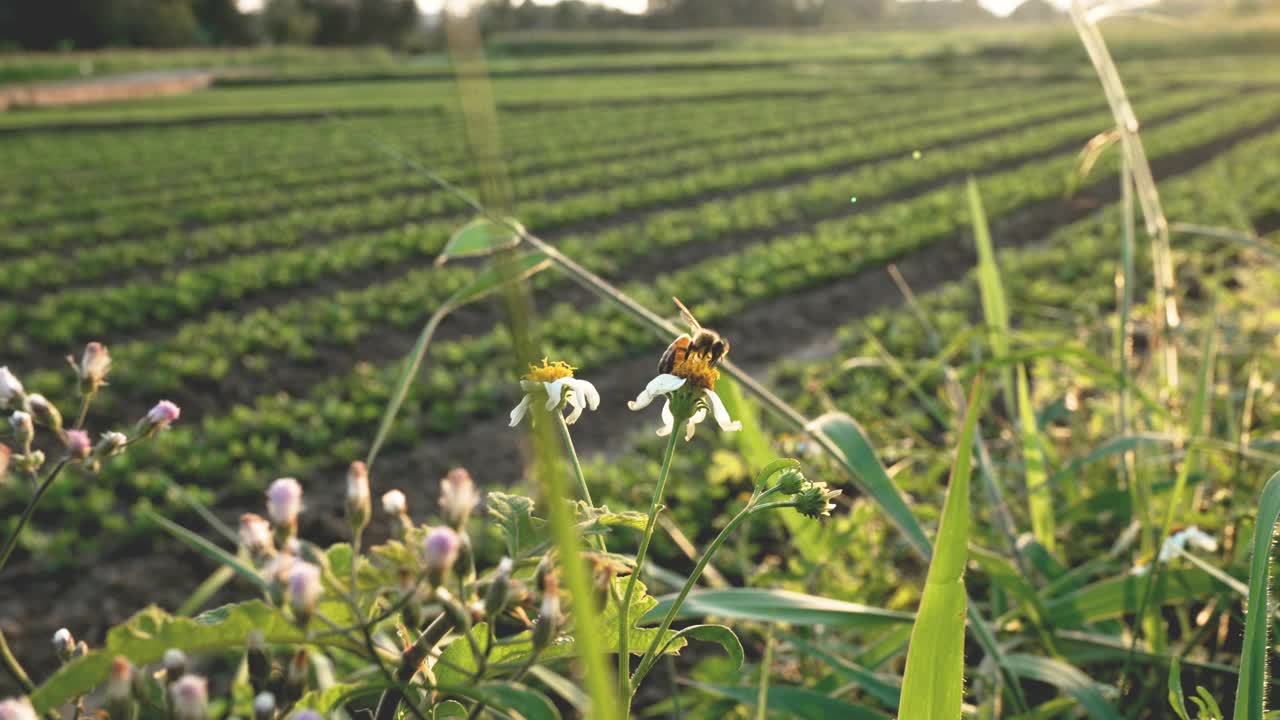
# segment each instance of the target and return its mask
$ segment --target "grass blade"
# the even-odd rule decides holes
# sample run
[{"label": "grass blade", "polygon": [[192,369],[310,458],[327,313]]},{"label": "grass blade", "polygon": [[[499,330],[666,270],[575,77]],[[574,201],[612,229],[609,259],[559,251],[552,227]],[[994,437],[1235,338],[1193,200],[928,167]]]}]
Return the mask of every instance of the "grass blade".
[{"label": "grass blade", "polygon": [[[996,263],[992,238],[976,181],[971,176],[967,184],[967,191],[971,221],[973,225],[975,241],[978,256],[977,277],[990,347],[996,357],[1006,357],[1009,353],[1009,316],[1005,293],[999,269]],[[1008,368],[1001,372],[1003,391],[1008,417],[1014,417],[1013,404],[1013,385]]]},{"label": "grass blade", "polygon": [[1055,518],[1052,491],[1048,481],[1042,446],[1042,440],[1039,434],[1034,409],[1031,404],[1027,373],[1024,364],[1017,367],[1017,392],[1023,448],[1024,473],[1028,500],[1028,506],[1034,537],[1051,553],[1056,553]]},{"label": "grass blade", "polygon": [[1271,547],[1276,524],[1280,519],[1280,473],[1276,473],[1267,481],[1260,496],[1252,545],[1248,609],[1240,665],[1240,677],[1235,700],[1234,720],[1262,720],[1264,711],[1270,651],[1268,640],[1270,620],[1269,606],[1270,562]]},{"label": "grass blade", "polygon": [[974,438],[982,395],[980,377],[970,392],[969,403],[958,445],[949,488],[943,510],[934,553],[910,641],[902,691],[901,717],[938,719],[960,718],[964,673],[964,623],[967,601],[963,575],[966,562],[969,531],[969,478],[971,473]]}]

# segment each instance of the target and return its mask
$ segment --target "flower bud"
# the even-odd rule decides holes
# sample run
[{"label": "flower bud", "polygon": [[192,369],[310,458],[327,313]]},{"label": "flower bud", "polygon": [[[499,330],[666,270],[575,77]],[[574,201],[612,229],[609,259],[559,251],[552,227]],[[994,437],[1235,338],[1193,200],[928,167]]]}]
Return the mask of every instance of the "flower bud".
[{"label": "flower bud", "polygon": [[38,472],[45,462],[45,456],[42,450],[34,450],[25,454],[14,456],[12,461],[15,466],[24,471],[30,473]]},{"label": "flower bud", "polygon": [[451,527],[460,531],[464,528],[472,511],[478,504],[480,499],[472,479],[468,471],[462,468],[455,468],[441,481],[439,504],[446,520]]},{"label": "flower bud", "polygon": [[40,720],[29,700],[25,697],[9,698],[0,701],[0,720]]},{"label": "flower bud", "polygon": [[513,568],[513,561],[508,557],[504,557],[499,563],[496,573],[487,590],[484,601],[484,611],[486,616],[490,618],[496,617],[505,609],[509,593],[511,576]]},{"label": "flower bud", "polygon": [[546,648],[553,638],[560,620],[560,605],[558,577],[551,572],[545,577],[543,595],[539,611],[539,615],[533,626],[531,641],[536,651]]},{"label": "flower bud", "polygon": [[110,368],[111,358],[106,346],[98,342],[90,342],[85,347],[80,364],[76,366],[73,359],[68,358],[76,368],[80,379],[94,389],[101,385]]},{"label": "flower bud", "polygon": [[72,634],[66,627],[57,630],[52,637],[52,642],[56,655],[61,662],[66,662],[73,658],[75,650],[76,642]]},{"label": "flower bud", "polygon": [[87,432],[83,430],[70,430],[65,433],[65,444],[68,458],[77,461],[82,461],[88,458],[93,449],[90,438]]},{"label": "flower bud", "polygon": [[348,523],[352,530],[353,534],[359,534],[368,524],[371,514],[371,502],[367,466],[362,461],[354,461],[350,466],[347,476],[346,505],[346,511]]},{"label": "flower bud", "polygon": [[172,715],[177,720],[206,720],[208,697],[207,680],[199,676],[189,674],[183,676],[171,685],[170,692]]},{"label": "flower bud", "polygon": [[163,665],[166,675],[166,684],[171,684],[186,674],[187,663],[187,659],[185,655],[181,650],[174,648],[170,648],[163,655]]},{"label": "flower bud", "polygon": [[402,491],[398,490],[392,490],[385,493],[382,497],[382,506],[385,513],[392,515],[400,515],[405,513],[407,509],[406,497]]},{"label": "flower bud", "polygon": [[16,440],[18,445],[23,448],[27,448],[34,437],[34,426],[32,417],[29,413],[22,411],[15,411],[10,417],[9,421]]},{"label": "flower bud", "polygon": [[57,407],[40,394],[30,394],[28,398],[28,405],[36,421],[57,432],[61,432],[63,425],[63,419]]},{"label": "flower bud", "polygon": [[276,702],[275,697],[272,693],[264,691],[260,693],[254,698],[253,705],[253,711],[255,720],[274,720],[276,709]]},{"label": "flower bud", "polygon": [[25,396],[25,391],[23,385],[13,373],[6,367],[0,367],[0,407],[20,406],[22,400]]},{"label": "flower bud", "polygon": [[101,434],[98,444],[93,449],[92,456],[96,459],[105,459],[120,454],[127,443],[129,439],[123,433],[112,431]]},{"label": "flower bud", "polygon": [[2,486],[7,477],[12,455],[12,450],[6,445],[0,443],[0,484]]},{"label": "flower bud", "polygon": [[169,400],[161,400],[147,414],[142,421],[143,427],[149,432],[167,428],[180,417],[180,408]]},{"label": "flower bud", "polygon": [[794,495],[800,492],[804,487],[806,479],[802,471],[798,468],[792,467],[783,471],[778,481],[777,486],[780,492],[785,495]]},{"label": "flower bud", "polygon": [[456,562],[461,543],[459,536],[451,527],[442,526],[433,529],[429,532],[424,542],[424,563],[427,571],[428,577],[434,585],[441,585],[445,576]]},{"label": "flower bud", "polygon": [[289,573],[288,586],[289,604],[294,613],[298,626],[305,627],[315,609],[323,589],[321,582],[321,571],[319,567],[311,563],[299,560],[293,563]]},{"label": "flower bud", "polygon": [[830,516],[830,511],[836,507],[829,499],[842,494],[840,490],[828,491],[825,482],[810,483],[794,497],[796,510],[803,515],[815,519]]},{"label": "flower bud", "polygon": [[112,659],[109,677],[105,692],[105,704],[112,719],[127,720],[132,717],[134,708],[133,693],[134,668],[127,658],[120,656],[116,656]]},{"label": "flower bud", "polygon": [[238,533],[241,544],[249,551],[250,555],[255,557],[274,550],[271,526],[267,520],[254,513],[244,513],[240,518]]},{"label": "flower bud", "polygon": [[286,706],[291,705],[301,698],[307,687],[310,666],[308,652],[304,649],[299,649],[289,663],[282,688],[282,701]]},{"label": "flower bud", "polygon": [[249,632],[246,639],[246,662],[250,683],[255,691],[261,693],[269,684],[272,669],[270,652],[266,644],[264,635],[261,630],[255,629]]},{"label": "flower bud", "polygon": [[273,482],[266,493],[268,517],[277,528],[287,530],[283,534],[285,538],[277,538],[282,544],[284,539],[295,535],[297,518],[302,508],[302,488],[295,478],[280,478]]}]

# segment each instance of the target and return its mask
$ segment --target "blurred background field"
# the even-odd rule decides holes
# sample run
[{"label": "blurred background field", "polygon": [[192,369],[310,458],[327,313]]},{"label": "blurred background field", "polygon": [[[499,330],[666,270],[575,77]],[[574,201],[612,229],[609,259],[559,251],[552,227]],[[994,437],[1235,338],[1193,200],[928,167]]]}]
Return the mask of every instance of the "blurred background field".
[{"label": "blurred background field", "polygon": [[[1026,364],[1059,514],[1054,568],[1107,560],[1063,584],[1125,574],[1132,556],[1106,554],[1135,511],[1105,447],[1117,420],[1117,377],[1155,378],[1159,315],[1145,300],[1151,275],[1147,241],[1138,243],[1139,308],[1127,352],[1118,343],[1116,277],[1125,230],[1114,147],[1082,172],[1081,148],[1115,124],[1092,67],[1065,14],[1048,4],[998,18],[974,3],[946,1],[847,6],[848,18],[809,22],[793,4],[785,23],[742,12],[706,20],[676,2],[636,19],[578,4],[541,8],[493,3],[481,18],[509,204],[501,210],[655,310],[673,317],[672,294],[733,340],[735,359],[809,414],[839,408],[860,420],[926,526],[936,520],[955,430],[945,367],[970,368],[992,354],[976,280],[967,179],[980,187],[1012,313],[1011,344]],[[334,36],[369,47],[78,48],[96,42],[43,31],[31,50],[0,32],[0,88],[180,69],[212,72],[212,87],[189,94],[69,107],[15,107],[0,113],[0,362],[66,408],[76,396],[64,359],[92,339],[108,343],[116,364],[88,425],[98,431],[135,419],[160,397],[183,406],[182,422],[161,441],[57,486],[41,507],[0,589],[0,623],[17,653],[48,669],[52,629],[75,622],[87,638],[151,601],[175,607],[212,571],[136,513],[149,507],[198,526],[188,498],[208,503],[225,522],[256,508],[270,479],[293,474],[307,484],[306,536],[340,538],[342,472],[370,443],[406,353],[431,312],[476,272],[475,263],[432,264],[446,241],[473,213],[405,161],[428,167],[471,190],[483,184],[439,24],[415,22],[375,38]],[[1280,186],[1280,24],[1267,7],[1199,7],[1169,2],[1105,25],[1171,219],[1230,230],[1220,238],[1175,232],[1173,248],[1185,321],[1166,341],[1182,347],[1184,384],[1135,399],[1132,444],[1153,447],[1138,472],[1167,483],[1187,451],[1172,422],[1186,411],[1205,333],[1221,333],[1208,434],[1217,441],[1192,476],[1196,500],[1178,513],[1230,538],[1249,525],[1250,502],[1279,457],[1275,392]],[[437,477],[462,464],[488,489],[521,483],[525,457],[505,415],[519,398],[510,340],[497,302],[463,308],[443,324],[374,479],[375,493],[400,486],[420,509],[433,505]],[[579,450],[596,462],[605,501],[639,504],[661,441],[622,404],[646,382],[663,344],[617,310],[556,275],[531,281],[544,353],[574,363],[606,396],[605,407],[575,428]],[[870,505],[853,493],[823,530],[763,524],[721,569],[731,578],[910,611],[924,570]],[[704,433],[681,461],[670,501],[677,518],[701,518],[710,534],[749,473],[750,439]],[[1172,608],[1199,682],[1224,693],[1235,683],[1213,665],[1236,650],[1239,610],[1217,586]],[[1021,478],[1020,437],[1003,398],[986,430],[1001,474]],[[14,479],[0,489],[0,533],[8,534],[31,490]],[[783,675],[833,690],[840,672],[805,673],[809,655],[783,656]],[[297,26],[270,26],[269,9],[240,29],[257,40],[296,40]],[[160,45],[187,45],[239,26],[208,23],[193,10],[194,35],[162,34]],[[1048,604],[1063,628],[1097,630],[1117,617],[1075,617],[1070,603]],[[1000,545],[999,506],[984,506],[977,544]],[[679,538],[661,539],[658,563],[687,569]],[[1243,549],[1225,540],[1220,560],[1229,573],[1244,566]],[[704,682],[727,682],[731,674],[710,659],[696,671]],[[1103,678],[1121,662],[1088,645]],[[1027,502],[1016,490],[1008,505],[1022,526]],[[803,454],[803,440],[784,434],[771,442]],[[778,554],[770,545],[792,532],[795,554]],[[909,304],[889,268],[919,297]],[[520,28],[522,10],[546,27]]]}]

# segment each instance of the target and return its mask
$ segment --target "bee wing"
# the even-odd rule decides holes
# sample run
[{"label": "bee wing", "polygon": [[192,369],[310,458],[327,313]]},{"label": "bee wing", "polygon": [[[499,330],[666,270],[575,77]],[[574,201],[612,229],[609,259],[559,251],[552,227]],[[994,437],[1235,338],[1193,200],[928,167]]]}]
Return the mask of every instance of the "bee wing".
[{"label": "bee wing", "polygon": [[681,312],[681,316],[685,323],[690,327],[691,331],[695,333],[703,328],[686,306],[677,298],[673,296],[672,299],[679,308]]}]

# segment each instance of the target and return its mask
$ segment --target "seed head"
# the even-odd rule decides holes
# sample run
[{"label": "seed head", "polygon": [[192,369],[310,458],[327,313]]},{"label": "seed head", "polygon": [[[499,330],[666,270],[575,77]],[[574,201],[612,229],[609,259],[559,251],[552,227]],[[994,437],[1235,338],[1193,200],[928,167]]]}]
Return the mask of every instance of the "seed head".
[{"label": "seed head", "polygon": [[111,366],[111,358],[106,346],[98,342],[89,342],[83,352],[82,359],[77,369],[79,377],[91,387],[96,389],[103,381]]},{"label": "seed head", "polygon": [[0,367],[0,407],[7,407],[15,404],[15,400],[20,401],[25,393],[23,385],[13,373],[6,367]]},{"label": "seed head", "polygon": [[93,449],[90,438],[87,432],[83,430],[71,430],[66,432],[65,437],[66,448],[68,457],[73,460],[84,460],[88,458]]},{"label": "seed head", "polygon": [[170,689],[174,717],[178,720],[206,720],[208,696],[207,680],[199,676],[189,674],[183,676],[172,685]]},{"label": "seed head", "polygon": [[439,504],[448,523],[454,528],[460,530],[465,526],[472,511],[478,504],[480,500],[473,481],[468,471],[462,468],[454,468],[441,482],[441,488]]},{"label": "seed head", "polygon": [[18,698],[8,698],[0,701],[0,720],[39,720],[34,708],[26,697],[20,697]]},{"label": "seed head", "polygon": [[297,517],[302,508],[302,488],[295,478],[280,478],[272,482],[266,494],[268,515],[274,525],[292,528],[296,526]]}]

